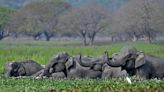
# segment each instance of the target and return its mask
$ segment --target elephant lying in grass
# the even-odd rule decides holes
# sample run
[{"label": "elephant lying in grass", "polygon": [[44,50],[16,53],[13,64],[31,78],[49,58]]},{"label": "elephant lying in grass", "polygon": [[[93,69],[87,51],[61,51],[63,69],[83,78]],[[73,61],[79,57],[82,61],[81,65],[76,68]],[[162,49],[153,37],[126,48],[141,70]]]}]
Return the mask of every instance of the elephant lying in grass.
[{"label": "elephant lying in grass", "polygon": [[45,68],[34,75],[37,77],[38,76],[39,77],[43,77],[44,76],[48,77],[52,79],[54,79],[58,78],[56,79],[65,78],[67,75],[65,63],[68,61],[69,57],[68,53],[64,52],[60,52],[62,53],[58,53],[58,54],[53,56],[49,61],[47,65],[45,65]]},{"label": "elephant lying in grass", "polygon": [[15,61],[6,63],[4,67],[4,76],[7,77],[11,77],[26,76],[31,76],[39,71],[43,69],[43,67],[39,64],[32,60],[26,60],[22,61]]},{"label": "elephant lying in grass", "polygon": [[164,59],[157,57],[149,55],[147,55],[144,53],[136,50],[136,48],[132,47],[126,47],[128,48],[123,48],[119,53],[114,55],[111,57],[109,57],[108,52],[104,52],[106,54],[100,57],[93,57],[78,55],[71,57],[70,57],[68,53],[64,52],[59,53],[51,58],[46,66],[44,67],[32,60],[26,60],[18,62],[17,61],[13,62],[6,63],[4,69],[4,73],[5,77],[9,77],[11,76],[15,77],[20,76],[38,76],[42,77],[44,76],[52,79],[69,78],[89,78],[93,79],[100,78],[106,79],[107,78],[115,78],[129,76],[127,75],[132,76],[134,75],[142,77],[146,79],[157,78],[164,78]]},{"label": "elephant lying in grass", "polygon": [[49,61],[47,65],[41,65],[31,60],[28,60],[20,62],[11,62],[6,64],[5,69],[5,76],[15,76],[13,77],[22,76],[32,76],[37,79],[40,78],[59,79],[68,78],[72,79],[79,78],[89,78],[93,79],[102,78],[107,78],[120,77],[124,76],[124,72],[123,74],[120,68],[112,68],[106,64],[105,63],[105,62],[107,58],[105,55],[100,57],[93,57],[78,55],[71,57],[66,52],[62,52],[55,55],[49,60]]},{"label": "elephant lying in grass", "polygon": [[[141,77],[145,79],[158,78],[164,78],[164,59],[162,58],[157,57],[149,55],[147,55],[144,53],[136,50],[136,48],[132,47],[126,47],[122,49],[118,54],[111,58],[108,57],[108,62],[107,60],[108,65],[112,66],[113,67],[121,67],[121,68],[126,70],[130,76],[136,75],[137,76]],[[107,56],[109,56],[107,52],[106,51]]]}]

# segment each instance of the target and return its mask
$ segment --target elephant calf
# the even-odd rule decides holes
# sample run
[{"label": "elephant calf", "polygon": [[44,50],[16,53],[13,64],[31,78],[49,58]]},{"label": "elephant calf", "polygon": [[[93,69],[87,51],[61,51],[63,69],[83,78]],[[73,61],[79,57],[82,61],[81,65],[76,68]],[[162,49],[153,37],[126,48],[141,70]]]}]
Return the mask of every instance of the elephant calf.
[{"label": "elephant calf", "polygon": [[32,60],[25,60],[23,61],[19,61],[9,62],[5,64],[4,69],[4,76],[7,77],[11,77],[14,76],[12,77],[25,76],[30,76],[34,74],[43,69],[43,67],[39,64]]}]

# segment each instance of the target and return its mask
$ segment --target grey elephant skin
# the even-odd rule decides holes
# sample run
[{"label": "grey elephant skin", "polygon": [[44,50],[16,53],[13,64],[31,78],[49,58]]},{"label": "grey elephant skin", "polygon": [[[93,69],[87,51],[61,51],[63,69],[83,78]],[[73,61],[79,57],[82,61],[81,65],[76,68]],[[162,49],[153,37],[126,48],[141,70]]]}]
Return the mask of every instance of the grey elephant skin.
[{"label": "grey elephant skin", "polygon": [[127,74],[126,70],[122,70],[121,67],[112,67],[107,64],[104,64],[103,67],[102,77],[100,78],[105,79],[118,78],[123,78],[128,76],[128,72]]},{"label": "grey elephant skin", "polygon": [[[164,59],[158,57],[147,55],[145,55],[145,53],[137,51],[136,48],[132,47],[126,47],[122,49],[120,53],[119,53],[113,57],[112,58],[108,58],[108,62],[107,60],[108,65],[112,66],[113,67],[121,67],[121,68],[126,70],[130,76],[136,75],[137,76],[141,77],[145,79],[157,78],[161,78],[160,79],[164,77]],[[109,56],[108,53],[107,54],[106,52],[107,56]]]},{"label": "grey elephant skin", "polygon": [[51,77],[56,78],[63,78],[67,76],[65,63],[68,61],[69,57],[68,53],[64,52],[60,52],[62,53],[58,53],[58,54],[53,56],[49,61],[47,65],[46,65],[42,75],[43,76]]},{"label": "grey elephant skin", "polygon": [[78,56],[74,56],[70,58],[68,62],[66,62],[67,75],[69,75],[66,77],[74,79],[75,78],[90,78],[92,79],[101,78],[102,72],[102,64],[98,61],[100,60],[91,60],[93,59],[92,57],[88,57],[86,56],[82,57],[81,55],[76,55]]},{"label": "grey elephant skin", "polygon": [[14,76],[12,77],[25,76],[30,76],[34,74],[43,69],[43,67],[39,64],[32,60],[25,60],[23,61],[19,61],[9,62],[5,64],[4,69],[4,76],[7,77],[11,77]]}]

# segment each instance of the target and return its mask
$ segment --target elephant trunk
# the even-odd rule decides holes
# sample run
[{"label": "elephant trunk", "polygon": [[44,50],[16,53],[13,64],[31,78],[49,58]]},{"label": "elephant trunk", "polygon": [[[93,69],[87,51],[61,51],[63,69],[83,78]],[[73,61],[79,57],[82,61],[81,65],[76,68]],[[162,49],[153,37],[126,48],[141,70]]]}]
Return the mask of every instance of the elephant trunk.
[{"label": "elephant trunk", "polygon": [[12,66],[11,67],[12,63],[7,63],[6,65],[5,63],[4,74],[4,75],[6,78],[11,76]]},{"label": "elephant trunk", "polygon": [[[107,62],[108,65],[113,67],[117,67],[124,66],[129,56],[127,55],[119,55],[115,56],[111,58],[106,58],[108,59]],[[107,55],[108,55],[108,54],[107,53]]]},{"label": "elephant trunk", "polygon": [[79,64],[82,66],[87,67],[91,67],[93,64],[93,62],[87,61],[89,62],[85,62],[79,61]]},{"label": "elephant trunk", "polygon": [[83,60],[81,55],[82,54],[80,54],[78,62],[81,66],[87,67],[91,67],[94,63],[95,62],[90,59],[84,58]]},{"label": "elephant trunk", "polygon": [[110,57],[109,60],[107,62],[108,65],[114,67],[118,67],[122,66],[122,61],[121,60],[113,61]]},{"label": "elephant trunk", "polygon": [[5,71],[4,77],[7,77],[5,78],[10,77],[11,71],[7,71],[6,73]]}]

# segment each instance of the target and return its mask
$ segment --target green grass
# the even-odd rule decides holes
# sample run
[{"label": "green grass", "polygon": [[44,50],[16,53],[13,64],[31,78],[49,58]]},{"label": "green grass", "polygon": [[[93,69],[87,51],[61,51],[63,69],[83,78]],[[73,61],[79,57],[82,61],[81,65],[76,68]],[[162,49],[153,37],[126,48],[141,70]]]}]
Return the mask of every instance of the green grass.
[{"label": "green grass", "polygon": [[[105,50],[109,51],[110,55],[119,51],[122,47],[127,46],[133,46],[140,50],[144,51],[147,54],[158,56],[164,58],[164,47],[163,45],[151,44],[141,43],[143,42],[131,43],[128,42],[124,43],[117,43],[109,45],[103,46],[88,46],[86,47],[74,45],[67,45],[75,42],[69,41],[60,41],[48,42],[32,41],[28,42],[18,41],[15,42],[11,41],[0,41],[0,73],[4,72],[3,71],[3,66],[6,62],[16,60],[20,60],[31,59],[36,61],[41,64],[47,64],[49,59],[50,58],[55,54],[59,52],[64,51],[68,52],[70,55],[74,55],[80,53],[84,55],[97,56],[103,55]],[[90,91],[99,92],[106,91],[129,92],[133,91],[134,92],[143,91],[148,92],[146,91],[152,92],[156,91],[161,92],[164,90],[164,82],[162,81],[151,80],[149,81],[138,81],[134,80],[132,85],[127,84],[124,80],[118,80],[120,81],[112,80],[45,80],[21,79],[6,79],[1,76],[0,79],[0,92],[41,92],[50,90],[48,91],[50,92],[61,91],[65,92],[66,91],[71,91],[71,90],[83,92]]]},{"label": "green grass", "polygon": [[164,82],[162,81],[153,80],[145,81],[134,81],[133,84],[129,84],[127,83],[123,80],[115,80],[117,79],[109,80],[87,80],[89,79],[83,80],[80,79],[76,80],[42,80],[24,79],[4,79],[2,77],[0,81],[1,87],[0,91],[3,92],[46,92],[44,91],[51,92],[61,91],[64,92],[68,92],[72,91],[77,92],[109,92],[113,91],[118,92],[132,92],[130,91],[137,92],[163,92],[164,86]]}]

